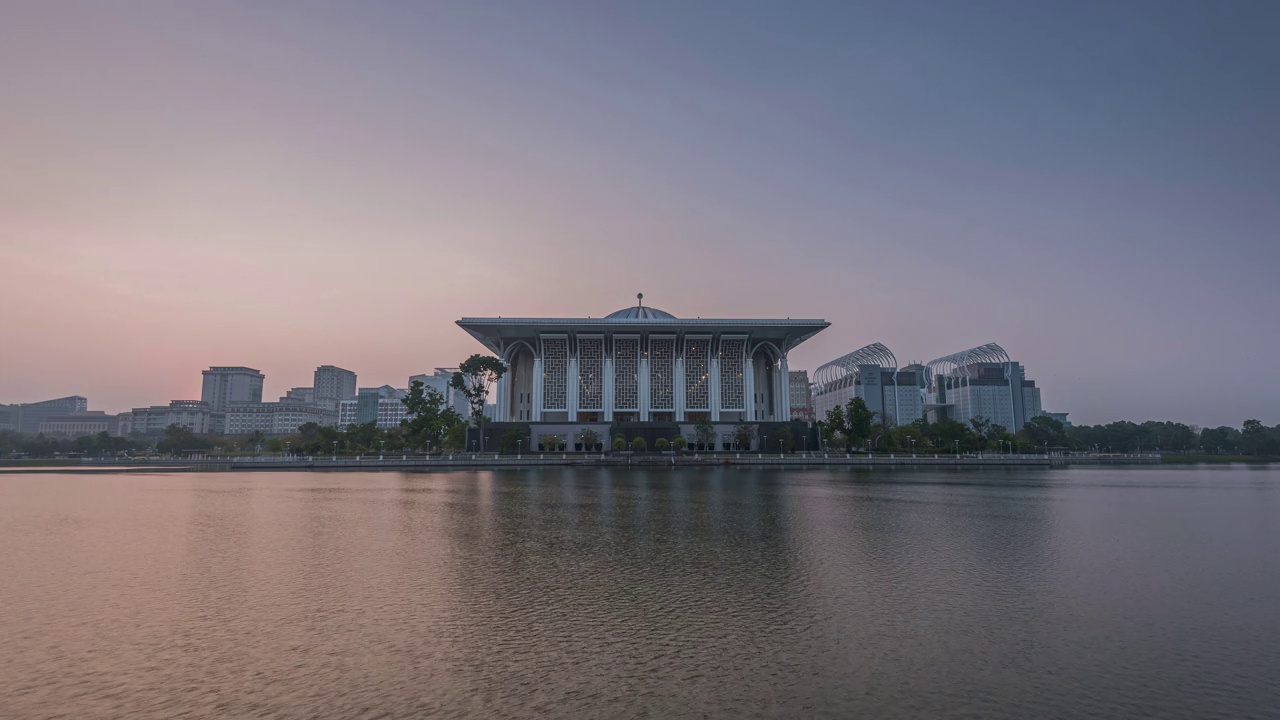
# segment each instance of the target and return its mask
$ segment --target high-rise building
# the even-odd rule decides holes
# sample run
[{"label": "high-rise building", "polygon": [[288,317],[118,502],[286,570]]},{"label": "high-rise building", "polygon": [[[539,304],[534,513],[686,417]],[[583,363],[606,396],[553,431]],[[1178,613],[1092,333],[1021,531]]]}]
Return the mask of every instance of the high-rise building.
[{"label": "high-rise building", "polygon": [[207,403],[212,412],[223,413],[231,402],[262,402],[264,375],[256,369],[240,366],[214,366],[203,372],[203,381],[201,401]]},{"label": "high-rise building", "polygon": [[808,374],[806,370],[791,370],[789,374],[789,383],[791,414],[791,419],[808,422],[814,420],[814,414],[813,401]]},{"label": "high-rise building", "polygon": [[316,368],[313,380],[314,402],[328,410],[336,412],[341,401],[354,398],[357,392],[357,376],[354,372],[331,365],[324,365]]},{"label": "high-rise building", "polygon": [[855,397],[862,398],[870,411],[874,413],[874,421],[891,426],[908,424],[924,417],[917,365],[899,369],[893,352],[881,343],[873,343],[822,365],[814,372],[813,405],[816,418],[822,420],[835,407],[845,405]]},{"label": "high-rise building", "polygon": [[948,419],[966,423],[975,418],[984,418],[1013,432],[1019,431],[1029,419],[1042,414],[1040,391],[1031,380],[1025,379],[1025,369],[1019,362],[1014,362],[998,344],[990,343],[939,358],[925,365],[926,408],[930,422]]},{"label": "high-rise building", "polygon": [[450,386],[451,378],[458,368],[435,368],[433,374],[429,375],[423,374],[410,376],[409,385],[416,381],[422,381],[425,389],[433,389],[445,397],[445,406],[453,409],[465,418],[470,418],[470,409],[468,400],[462,392]]}]

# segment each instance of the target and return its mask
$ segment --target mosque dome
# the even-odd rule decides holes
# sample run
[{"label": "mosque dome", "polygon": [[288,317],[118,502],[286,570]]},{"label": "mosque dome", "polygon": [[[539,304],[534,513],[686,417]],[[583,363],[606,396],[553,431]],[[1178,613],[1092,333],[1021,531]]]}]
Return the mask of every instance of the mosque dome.
[{"label": "mosque dome", "polygon": [[607,319],[640,319],[644,320],[667,319],[677,319],[673,315],[659,309],[647,306],[638,305],[616,311],[606,316]]},{"label": "mosque dome", "polygon": [[637,294],[637,305],[616,311],[606,316],[606,319],[626,319],[655,320],[676,319],[674,315],[661,310],[643,305],[643,294]]}]

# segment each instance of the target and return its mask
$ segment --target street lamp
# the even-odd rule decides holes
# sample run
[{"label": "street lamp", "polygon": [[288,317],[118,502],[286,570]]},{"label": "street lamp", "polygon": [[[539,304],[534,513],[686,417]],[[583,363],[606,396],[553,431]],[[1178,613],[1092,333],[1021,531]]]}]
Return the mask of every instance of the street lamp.
[{"label": "street lamp", "polygon": [[382,460],[385,453],[385,447],[386,441],[382,439],[381,443],[380,454],[379,460]]},{"label": "street lamp", "polygon": [[915,448],[916,440],[914,437],[910,437],[909,440],[911,444],[911,449],[913,456],[915,453]]},{"label": "street lamp", "polygon": [[784,441],[781,437],[778,439],[780,451],[780,459],[783,455],[783,445]]},{"label": "street lamp", "polygon": [[954,440],[953,442],[954,446],[954,454],[958,456],[959,453],[958,448],[958,440]]},{"label": "street lamp", "polygon": [[333,446],[333,462],[337,463],[336,462],[336,450],[338,442],[335,439],[332,444]]}]

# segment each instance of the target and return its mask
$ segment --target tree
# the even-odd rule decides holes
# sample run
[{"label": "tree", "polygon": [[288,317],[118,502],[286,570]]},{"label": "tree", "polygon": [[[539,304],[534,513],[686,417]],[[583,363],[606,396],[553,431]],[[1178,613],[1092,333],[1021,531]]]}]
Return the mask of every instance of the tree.
[{"label": "tree", "polygon": [[177,454],[184,451],[209,449],[211,442],[204,438],[198,438],[188,427],[177,424],[172,424],[165,428],[164,436],[157,444],[157,451],[168,454]]},{"label": "tree", "polygon": [[777,438],[780,442],[782,451],[789,453],[794,451],[796,444],[794,435],[790,427],[782,427]]},{"label": "tree", "polygon": [[833,445],[838,446],[843,444],[848,451],[849,443],[848,436],[849,428],[843,406],[837,405],[828,411],[825,421],[819,423],[822,434],[824,445],[829,447]]},{"label": "tree", "polygon": [[1067,444],[1067,437],[1061,422],[1050,417],[1041,415],[1029,419],[1024,425],[1022,430],[1019,434],[1019,439],[1023,440],[1033,448],[1062,447]]},{"label": "tree", "polygon": [[846,434],[847,442],[850,447],[862,445],[870,436],[875,413],[868,408],[863,397],[854,397],[847,405],[845,416],[847,430]]},{"label": "tree", "polygon": [[738,450],[743,451],[750,451],[756,436],[756,426],[748,422],[744,421],[736,424],[733,433],[734,442]]},{"label": "tree", "polygon": [[527,447],[528,433],[524,428],[519,427],[511,429],[504,433],[501,442],[501,451],[504,453],[520,453]]},{"label": "tree", "polygon": [[[454,373],[450,380],[450,387],[462,392],[468,403],[472,418],[482,438],[484,433],[484,412],[487,398],[492,387],[506,372],[508,368],[500,359],[492,356],[474,354],[459,365],[459,370]],[[464,430],[463,446],[466,443]]]},{"label": "tree", "polygon": [[700,445],[714,450],[715,436],[715,429],[713,424],[708,420],[704,420],[696,424],[695,428],[696,442]]},{"label": "tree", "polygon": [[400,400],[406,409],[406,417],[400,424],[404,431],[404,439],[408,446],[419,449],[441,446],[445,432],[454,425],[466,422],[453,408],[446,406],[444,395],[433,388],[426,388],[421,381],[414,381],[411,385],[407,396]]},{"label": "tree", "polygon": [[1280,453],[1280,444],[1276,436],[1280,435],[1280,431],[1273,431],[1262,424],[1259,420],[1251,419],[1244,421],[1240,435],[1240,447],[1246,453],[1252,455],[1265,455]]},{"label": "tree", "polygon": [[457,423],[449,428],[445,433],[442,442],[442,449],[449,451],[456,451],[464,449],[466,444],[466,433],[467,427],[465,423]]}]

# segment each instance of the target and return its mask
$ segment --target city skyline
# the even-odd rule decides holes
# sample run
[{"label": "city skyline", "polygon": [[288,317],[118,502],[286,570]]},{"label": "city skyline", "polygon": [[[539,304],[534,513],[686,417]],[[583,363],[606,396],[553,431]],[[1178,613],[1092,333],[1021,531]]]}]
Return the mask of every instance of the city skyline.
[{"label": "city skyline", "polygon": [[1047,410],[1070,412],[1074,423],[1167,419],[1208,426],[1280,421],[1278,286],[1280,107],[1268,30],[1280,16],[1277,6],[1144,3],[1035,8],[1016,3],[918,9],[841,3],[622,6],[543,4],[348,7],[306,3],[107,6],[19,1],[0,8],[0,76],[8,87],[0,152],[0,404],[78,395],[111,412],[199,397],[202,367],[244,364],[263,371],[267,398],[305,384],[318,363],[333,363],[381,385],[459,362],[482,347],[453,324],[463,316],[599,316],[628,304],[635,293],[680,317],[821,317],[833,326],[796,350],[791,367],[808,370],[870,342],[886,343],[904,364],[993,341],[1033,371]]}]

